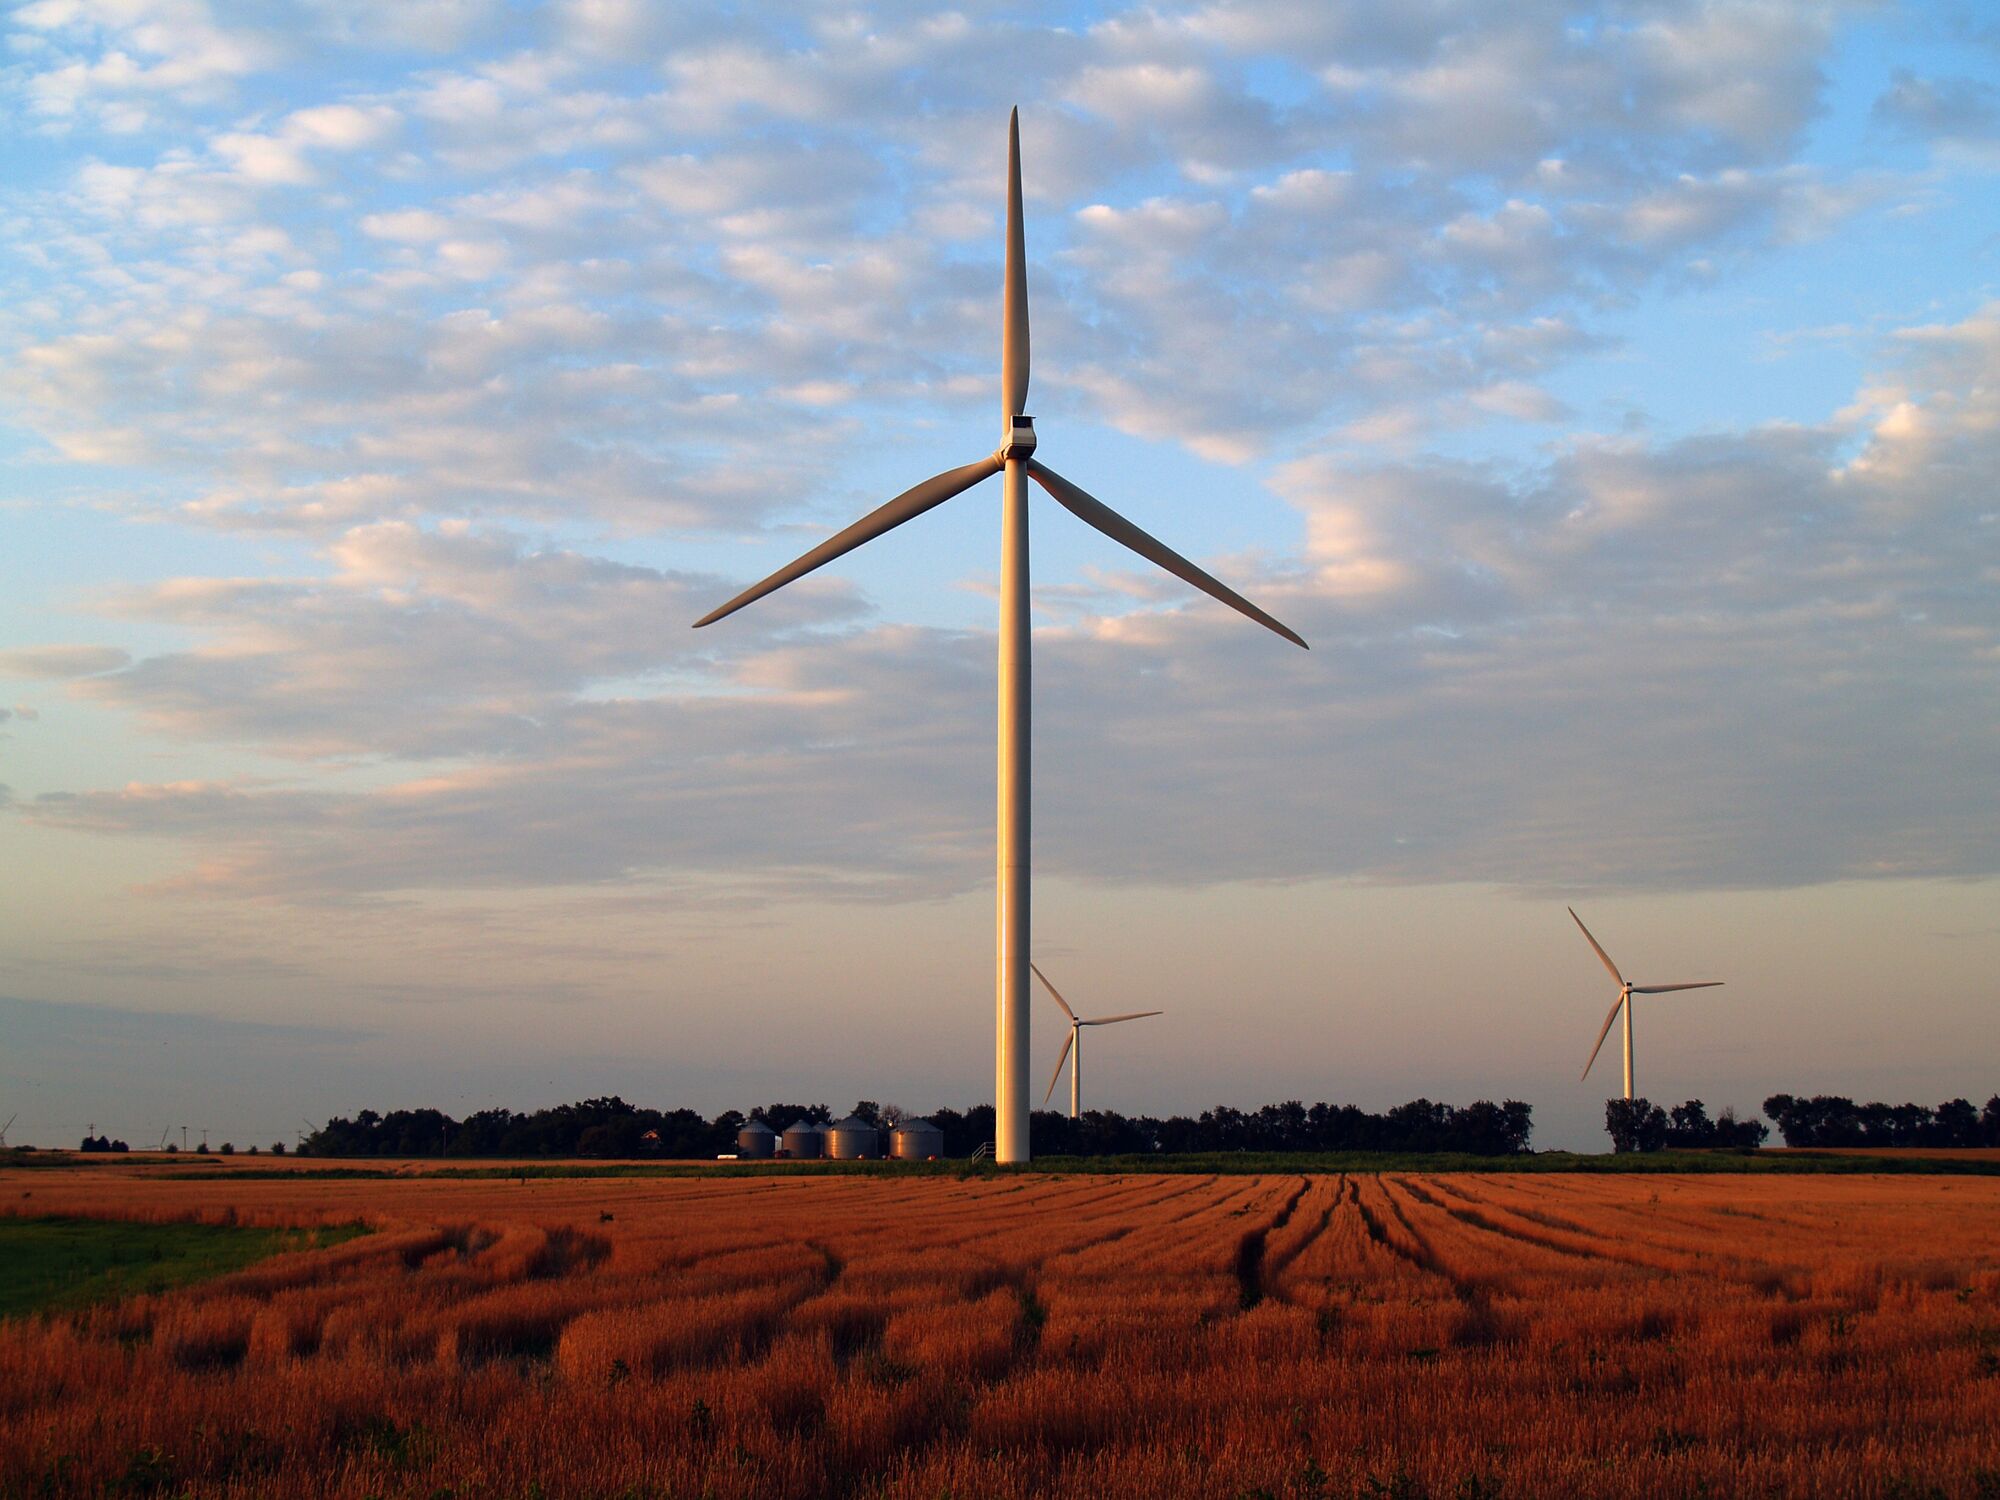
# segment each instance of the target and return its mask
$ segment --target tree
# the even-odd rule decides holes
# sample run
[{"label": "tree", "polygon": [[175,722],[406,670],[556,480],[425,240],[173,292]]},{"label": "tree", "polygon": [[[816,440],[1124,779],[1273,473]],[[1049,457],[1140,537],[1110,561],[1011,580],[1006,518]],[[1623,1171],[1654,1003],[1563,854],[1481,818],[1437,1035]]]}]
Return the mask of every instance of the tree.
[{"label": "tree", "polygon": [[1715,1122],[1715,1145],[1719,1147],[1760,1148],[1769,1136],[1769,1128],[1760,1120],[1739,1120],[1731,1106],[1725,1106]]},{"label": "tree", "polygon": [[775,1131],[782,1132],[801,1120],[819,1124],[831,1124],[833,1116],[826,1104],[800,1104],[779,1102],[756,1107],[750,1111],[749,1118],[758,1119]]},{"label": "tree", "polygon": [[1615,1152],[1622,1153],[1657,1151],[1665,1144],[1668,1127],[1667,1115],[1663,1109],[1642,1098],[1607,1100],[1605,1117],[1607,1132],[1611,1135]]},{"label": "tree", "polygon": [[1967,1100],[1958,1098],[1939,1105],[1933,1113],[1933,1144],[1950,1148],[1971,1147],[1980,1145],[1980,1118],[1978,1110]]}]

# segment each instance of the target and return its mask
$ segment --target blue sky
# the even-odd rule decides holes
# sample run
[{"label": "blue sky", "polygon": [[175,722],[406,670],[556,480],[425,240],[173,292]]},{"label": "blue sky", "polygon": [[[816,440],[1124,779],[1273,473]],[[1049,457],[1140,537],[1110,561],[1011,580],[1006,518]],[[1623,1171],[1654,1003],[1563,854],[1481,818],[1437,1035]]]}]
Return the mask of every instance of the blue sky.
[{"label": "blue sky", "polygon": [[[1732,982],[1654,1029],[1646,1091],[1747,1107],[1778,1088],[1938,1098],[1998,1087],[1975,993],[2000,962],[1994,910],[2000,333],[2000,29],[1975,5],[1620,4],[874,8],[31,0],[6,12],[0,89],[0,729],[0,993],[38,1020],[0,1073],[30,1129],[58,1140],[125,1099],[169,1116],[205,1090],[253,1137],[310,1112],[484,1092],[523,1106],[609,1087],[713,1110],[772,1095],[895,1098],[917,1109],[987,1094],[994,484],[699,637],[686,623],[860,512],[995,443],[1001,173],[1007,107],[1022,106],[1037,417],[1048,460],[1304,632],[1308,658],[1139,566],[1050,505],[1036,508],[1038,953],[1114,1010],[1144,999],[1178,1014],[1094,1069],[1104,1104],[1159,1111],[1279,1098],[1530,1097],[1550,1142],[1590,1143],[1605,1087],[1574,1078],[1606,998],[1561,909],[1570,900],[1668,963]],[[189,1062],[163,1071],[122,1041],[87,1078],[66,1042],[149,1015]]]}]

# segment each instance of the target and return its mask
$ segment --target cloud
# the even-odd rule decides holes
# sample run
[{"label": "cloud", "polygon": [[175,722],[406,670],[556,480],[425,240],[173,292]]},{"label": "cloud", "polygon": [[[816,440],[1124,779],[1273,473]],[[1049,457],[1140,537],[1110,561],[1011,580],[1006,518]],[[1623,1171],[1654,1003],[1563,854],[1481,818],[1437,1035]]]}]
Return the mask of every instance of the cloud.
[{"label": "cloud", "polygon": [[[1301,547],[1208,560],[1315,641],[1296,661],[1225,613],[1109,553],[1039,598],[1046,867],[1091,879],[1196,882],[1263,876],[1681,885],[1991,869],[1990,736],[1969,718],[1994,649],[1975,539],[1991,526],[1993,315],[1906,330],[1840,414],[1663,442],[1577,431],[1558,382],[1658,291],[1768,259],[1870,207],[1897,179],[1794,158],[1820,111],[1842,12],[1818,5],[1629,6],[1581,20],[1572,6],[1150,7],[1074,26],[926,10],[730,16],[587,0],[536,16],[484,6],[304,10],[266,36],[192,4],[97,13],[49,0],[16,13],[43,127],[114,132],[171,107],[172,132],[89,138],[13,208],[0,386],[25,446],[95,514],[228,532],[240,578],[162,564],[81,601],[163,648],[35,647],[9,656],[201,763],[20,797],[13,814],[76,833],[155,835],[188,853],[181,889],[345,900],[394,892],[656,882],[682,901],[731,892],[919,895],[986,879],[991,638],[877,623],[854,588],[828,575],[698,637],[684,623],[759,570],[721,558],[728,543],[848,507],[823,470],[837,444],[990,409],[1001,49],[1024,75],[1039,402],[1265,475],[1295,510]],[[1899,76],[1883,117],[1966,140],[1986,108],[1979,90]],[[1449,431],[1509,433],[1506,461],[1443,457]],[[306,46],[344,48],[340,70],[294,69]]]},{"label": "cloud", "polygon": [[641,192],[680,219],[694,221],[731,238],[761,241],[807,237],[818,243],[826,234],[850,229],[864,194],[880,180],[880,170],[868,153],[851,148],[786,143],[754,149],[654,156],[630,166],[625,173]]},{"label": "cloud", "polygon": [[239,81],[274,66],[285,52],[275,35],[257,28],[221,23],[203,0],[129,0],[113,5],[90,4],[83,0],[34,0],[11,11],[12,24],[47,39],[53,50],[43,53],[27,83],[28,108],[43,120],[63,127],[86,119],[111,132],[131,134],[151,124],[160,101],[192,106],[224,98]]},{"label": "cloud", "polygon": [[[403,760],[523,754],[560,736],[586,689],[698,666],[719,644],[695,637],[686,625],[728,592],[722,579],[618,564],[568,551],[526,548],[519,539],[452,523],[430,532],[403,522],[377,522],[347,531],[330,547],[334,573],[325,579],[178,579],[121,594],[109,607],[128,617],[201,630],[211,638],[201,649],[147,657],[89,681],[80,689],[94,699],[133,711],[160,729],[191,737],[253,743],[283,756],[382,755]],[[749,639],[854,615],[852,592],[834,580],[815,580],[760,616]]]},{"label": "cloud", "polygon": [[[1537,472],[1509,477],[1479,464],[1306,458],[1280,469],[1276,483],[1307,519],[1306,548],[1297,563],[1218,559],[1213,566],[1313,640],[1314,654],[1285,653],[1228,613],[1111,553],[1096,590],[1057,590],[1037,635],[1039,861],[1044,870],[1090,880],[1184,884],[1250,878],[1468,880],[1541,888],[1772,886],[1876,875],[1982,875],[2000,868],[2000,820],[1983,812],[2000,751],[1982,708],[2000,640],[1984,553],[1963,539],[1997,524],[1987,488],[2000,421],[1981,392],[2000,388],[2000,311],[1904,332],[1860,401],[1820,427],[1774,425],[1654,444],[1623,436],[1574,438]],[[135,786],[25,803],[23,815],[56,828],[170,836],[204,852],[183,888],[343,899],[394,891],[644,881],[743,881],[768,893],[891,896],[971,889],[988,876],[990,636],[865,623],[837,584],[786,592],[714,639],[661,629],[727,590],[721,583],[527,548],[507,536],[378,524],[345,534],[328,581],[189,580],[125,596],[123,613],[212,635],[210,644],[89,679],[81,690],[175,732],[309,759],[360,754],[449,763],[364,790],[219,783]]]},{"label": "cloud", "polygon": [[1987,80],[1961,76],[1923,77],[1906,68],[1893,69],[1891,86],[1874,102],[1873,119],[1898,132],[1929,142],[1943,150],[1990,162],[2000,155],[2000,87]]},{"label": "cloud", "polygon": [[362,106],[343,102],[293,111],[272,132],[230,131],[213,136],[209,148],[226,163],[231,174],[261,186],[304,186],[320,182],[321,174],[308,153],[316,152],[350,152],[385,144],[399,128],[400,118],[395,110],[379,104]]},{"label": "cloud", "polygon": [[66,644],[0,650],[0,675],[55,680],[84,677],[119,669],[129,664],[131,659],[128,653],[118,648],[80,644]]},{"label": "cloud", "polygon": [[[190,102],[201,128],[77,163],[66,192],[44,197],[17,236],[44,269],[0,339],[11,408],[54,452],[76,463],[146,466],[151,483],[122,501],[213,526],[323,534],[372,519],[491,518],[556,526],[581,512],[625,531],[754,529],[810,495],[806,462],[846,421],[903,419],[914,395],[960,405],[990,375],[996,121],[1005,105],[989,59],[1004,44],[1047,83],[1026,114],[1038,343],[1055,354],[1039,387],[1086,418],[1229,462],[1253,462],[1330,432],[1407,447],[1429,433],[1514,416],[1545,423],[1564,408],[1539,386],[1573,356],[1602,346],[1592,319],[1638,294],[1826,230],[1873,199],[1840,173],[1785,165],[1782,152],[1814,110],[1832,23],[1811,6],[1624,13],[1581,31],[1565,7],[1354,9],[1293,21],[1232,6],[1121,12],[1080,30],[953,15],[820,16],[794,27],[694,10],[649,13],[593,2],[533,18],[413,6],[409,36],[385,16],[345,26],[322,6],[295,15],[297,36],[370,55],[364,86],[288,89],[282,111]],[[112,46],[110,24],[56,4],[29,9],[45,48]],[[1526,368],[1497,333],[1540,322],[1576,331]],[[1729,64],[1720,85],[1687,57]],[[1273,97],[1271,68],[1304,85]],[[412,56],[455,35],[463,52]]]}]

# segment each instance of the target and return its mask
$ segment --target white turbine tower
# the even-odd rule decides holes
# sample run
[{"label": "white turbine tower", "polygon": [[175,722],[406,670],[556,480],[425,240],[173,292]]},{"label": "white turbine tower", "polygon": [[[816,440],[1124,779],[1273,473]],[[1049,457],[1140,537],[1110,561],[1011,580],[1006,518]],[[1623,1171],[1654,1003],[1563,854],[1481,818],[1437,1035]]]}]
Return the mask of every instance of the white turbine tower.
[{"label": "white turbine tower", "polygon": [[1064,998],[1042,972],[1031,961],[1030,968],[1069,1019],[1070,1032],[1051,1078],[1044,1101],[1046,1105],[1061,1074],[1066,1059],[1071,1063],[1069,1118],[1073,1120],[1080,1118],[1080,1068],[1081,1046],[1080,1031],[1082,1027],[1107,1025],[1164,1014],[1158,1010],[1093,1018],[1079,1018]]},{"label": "white turbine tower", "polygon": [[1634,1099],[1634,1072],[1632,996],[1638,994],[1655,994],[1710,987],[1719,987],[1725,982],[1713,981],[1647,986],[1639,986],[1624,978],[1615,964],[1572,909],[1567,909],[1594,951],[1620,987],[1618,997],[1607,1016],[1582,1076],[1586,1078],[1612,1025],[1622,1009],[1624,1014],[1623,1046],[1624,1054],[1624,1099]]},{"label": "white turbine tower", "polygon": [[996,1160],[1016,1163],[1029,1158],[1029,1038],[1030,650],[1027,480],[1031,477],[1076,517],[1155,564],[1291,641],[1305,648],[1299,635],[1033,457],[1037,442],[1032,420],[1025,412],[1029,378],[1029,327],[1017,111],[1010,117],[1001,375],[1005,438],[993,455],[924,480],[694,623],[704,627],[967,490],[989,476],[1003,474],[999,653],[996,958]]}]

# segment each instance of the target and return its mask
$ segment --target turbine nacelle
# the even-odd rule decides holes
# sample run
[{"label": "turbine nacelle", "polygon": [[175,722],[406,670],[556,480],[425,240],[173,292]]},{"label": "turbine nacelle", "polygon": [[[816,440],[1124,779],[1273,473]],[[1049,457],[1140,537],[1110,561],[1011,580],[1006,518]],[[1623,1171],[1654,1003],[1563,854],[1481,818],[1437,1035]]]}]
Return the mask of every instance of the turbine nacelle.
[{"label": "turbine nacelle", "polygon": [[1037,443],[1032,417],[1027,415],[1016,415],[1011,420],[1007,436],[994,456],[1003,462],[1014,460],[1026,460],[1034,453]]}]

